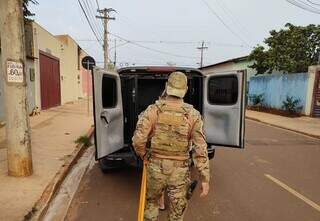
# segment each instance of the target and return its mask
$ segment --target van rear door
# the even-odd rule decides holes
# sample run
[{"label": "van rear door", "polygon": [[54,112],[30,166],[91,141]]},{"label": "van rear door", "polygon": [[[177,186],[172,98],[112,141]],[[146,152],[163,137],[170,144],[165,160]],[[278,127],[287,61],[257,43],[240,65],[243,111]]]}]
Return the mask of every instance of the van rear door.
[{"label": "van rear door", "polygon": [[95,131],[96,160],[100,159],[124,147],[123,126],[123,111],[122,104],[121,87],[121,83],[120,78],[118,73],[104,70],[99,68],[95,68],[93,73],[94,109]]},{"label": "van rear door", "polygon": [[210,74],[205,76],[204,81],[203,115],[204,119],[204,130],[206,137],[207,143],[216,146],[224,146],[240,148],[244,148],[244,138],[245,116],[245,93],[246,71],[237,71],[239,72],[218,73]]}]

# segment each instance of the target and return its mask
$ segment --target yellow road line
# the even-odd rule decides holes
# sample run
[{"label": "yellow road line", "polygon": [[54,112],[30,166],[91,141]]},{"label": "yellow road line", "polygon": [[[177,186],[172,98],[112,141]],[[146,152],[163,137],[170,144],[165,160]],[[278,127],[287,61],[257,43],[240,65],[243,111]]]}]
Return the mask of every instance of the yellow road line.
[{"label": "yellow road line", "polygon": [[275,178],[268,174],[264,174],[264,176],[265,176],[269,179],[283,188],[295,196],[303,201],[307,204],[309,205],[319,212],[320,212],[320,205],[317,204],[311,200],[307,198],[301,194],[285,184],[279,180]]}]

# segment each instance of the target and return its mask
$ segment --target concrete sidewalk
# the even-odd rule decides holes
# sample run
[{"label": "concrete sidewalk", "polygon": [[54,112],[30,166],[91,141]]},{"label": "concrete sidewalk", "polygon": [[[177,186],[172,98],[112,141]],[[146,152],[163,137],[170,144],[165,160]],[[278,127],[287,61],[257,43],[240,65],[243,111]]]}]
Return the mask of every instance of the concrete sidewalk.
[{"label": "concrete sidewalk", "polygon": [[246,116],[247,118],[255,120],[275,126],[293,131],[314,137],[319,138],[320,138],[320,119],[318,118],[304,117],[299,117],[293,118],[276,115],[267,113],[249,110],[246,110]]},{"label": "concrete sidewalk", "polygon": [[87,134],[93,123],[92,114],[92,109],[89,115],[87,112],[87,104],[84,100],[65,105],[41,112],[41,115],[31,117],[30,120],[32,131],[32,152],[34,172],[32,176],[23,178],[8,177],[7,172],[6,147],[4,127],[0,128],[0,220],[8,221],[23,220],[25,215],[32,210],[32,208],[39,199],[47,186],[52,180],[56,174],[65,164],[77,146],[74,142],[79,136]]}]

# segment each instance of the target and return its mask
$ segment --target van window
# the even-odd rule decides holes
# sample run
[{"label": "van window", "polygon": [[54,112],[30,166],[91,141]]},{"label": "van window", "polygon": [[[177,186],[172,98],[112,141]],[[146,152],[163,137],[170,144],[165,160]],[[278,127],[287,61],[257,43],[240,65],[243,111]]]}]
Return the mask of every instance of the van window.
[{"label": "van window", "polygon": [[111,108],[116,106],[117,98],[117,88],[116,79],[109,76],[105,76],[104,74],[102,81],[102,100],[103,108]]},{"label": "van window", "polygon": [[238,95],[238,81],[237,76],[233,75],[228,75],[230,76],[214,76],[209,79],[208,86],[208,100],[210,104],[221,105],[232,105],[236,103],[237,103]]}]

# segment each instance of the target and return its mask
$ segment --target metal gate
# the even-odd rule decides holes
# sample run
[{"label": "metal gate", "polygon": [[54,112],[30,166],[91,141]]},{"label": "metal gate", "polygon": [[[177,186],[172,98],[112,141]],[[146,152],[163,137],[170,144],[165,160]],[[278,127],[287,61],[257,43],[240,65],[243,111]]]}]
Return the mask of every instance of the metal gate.
[{"label": "metal gate", "polygon": [[319,117],[320,119],[320,70],[319,70],[316,72],[315,81],[313,95],[312,112],[312,116],[315,117]]},{"label": "metal gate", "polygon": [[41,97],[41,109],[47,109],[52,107],[59,106],[61,103],[60,84],[60,72],[59,59],[40,51],[40,75]]}]

